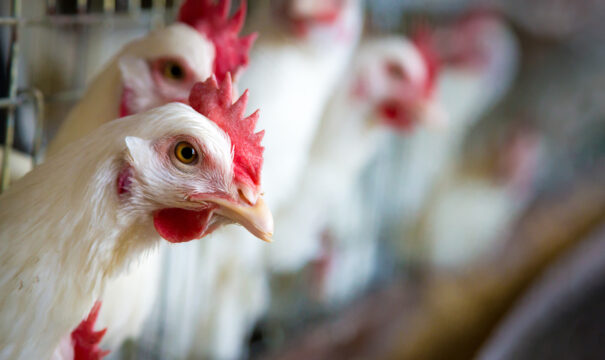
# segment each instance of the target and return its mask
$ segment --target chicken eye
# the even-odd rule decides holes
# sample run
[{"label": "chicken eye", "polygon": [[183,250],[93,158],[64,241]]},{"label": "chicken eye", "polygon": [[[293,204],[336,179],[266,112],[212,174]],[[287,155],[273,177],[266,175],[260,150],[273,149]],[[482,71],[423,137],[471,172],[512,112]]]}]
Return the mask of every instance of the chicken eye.
[{"label": "chicken eye", "polygon": [[175,80],[182,80],[185,76],[185,72],[182,66],[176,62],[172,61],[168,61],[164,64],[163,71],[164,77]]},{"label": "chicken eye", "polygon": [[175,148],[175,155],[178,160],[184,164],[191,165],[195,163],[198,159],[198,155],[194,147],[190,143],[186,142],[179,142]]},{"label": "chicken eye", "polygon": [[393,78],[398,80],[402,80],[406,78],[406,76],[405,72],[402,67],[398,64],[394,62],[388,62],[386,65],[386,69],[389,76]]}]

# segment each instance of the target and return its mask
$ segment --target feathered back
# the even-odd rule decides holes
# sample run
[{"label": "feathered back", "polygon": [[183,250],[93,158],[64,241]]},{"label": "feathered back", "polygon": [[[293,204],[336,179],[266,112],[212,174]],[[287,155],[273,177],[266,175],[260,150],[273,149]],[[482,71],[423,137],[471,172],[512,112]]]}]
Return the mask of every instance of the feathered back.
[{"label": "feathered back", "polygon": [[215,3],[213,0],[186,0],[179,10],[178,21],[189,25],[205,35],[213,42],[215,49],[214,73],[221,82],[228,73],[237,74],[239,70],[247,65],[249,61],[248,53],[257,35],[255,33],[241,38],[237,36],[243,26],[246,15],[246,1],[242,0],[239,10],[230,18],[228,17],[231,0],[220,0]]},{"label": "feathered back", "polygon": [[190,106],[217,124],[230,138],[233,147],[234,159],[234,177],[237,182],[258,186],[260,185],[260,177],[263,160],[263,149],[261,142],[265,131],[254,132],[259,115],[258,110],[249,116],[244,118],[248,96],[247,89],[235,103],[232,102],[232,81],[229,72],[226,76],[219,86],[215,77],[211,77],[204,82],[198,83],[192,88],[189,100]]}]

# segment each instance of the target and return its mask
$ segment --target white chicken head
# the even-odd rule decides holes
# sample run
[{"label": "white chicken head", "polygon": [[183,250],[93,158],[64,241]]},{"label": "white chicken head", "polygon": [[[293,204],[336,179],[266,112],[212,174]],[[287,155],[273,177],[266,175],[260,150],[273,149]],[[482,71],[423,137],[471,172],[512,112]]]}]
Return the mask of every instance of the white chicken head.
[{"label": "white chicken head", "polygon": [[149,130],[141,137],[130,136],[126,138],[127,151],[116,180],[119,201],[138,213],[152,214],[155,229],[166,240],[175,243],[201,238],[226,223],[239,223],[260,239],[270,241],[273,230],[273,219],[260,194],[260,173],[263,159],[261,141],[264,132],[253,133],[259,112],[244,118],[247,99],[247,92],[232,104],[231,78],[228,74],[219,88],[214,77],[194,86],[189,98],[192,108],[181,104],[169,104],[142,114],[147,116]]},{"label": "white chicken head", "polygon": [[353,68],[354,74],[351,91],[352,100],[364,106],[373,114],[371,118],[398,131],[410,131],[419,123],[441,123],[443,118],[433,100],[433,95],[438,68],[437,58],[426,48],[411,42],[402,37],[392,37],[371,41],[362,45]]},{"label": "white chicken head", "polygon": [[256,36],[252,34],[241,38],[237,36],[243,25],[246,13],[246,2],[242,1],[239,9],[230,19],[228,15],[230,7],[230,0],[221,0],[215,3],[211,0],[186,0],[180,9],[177,23],[151,33],[145,37],[126,46],[118,56],[118,63],[122,77],[123,86],[120,107],[120,116],[129,115],[173,101],[185,102],[193,84],[206,79],[213,74],[222,81],[228,72],[236,76],[248,63],[248,52]]}]

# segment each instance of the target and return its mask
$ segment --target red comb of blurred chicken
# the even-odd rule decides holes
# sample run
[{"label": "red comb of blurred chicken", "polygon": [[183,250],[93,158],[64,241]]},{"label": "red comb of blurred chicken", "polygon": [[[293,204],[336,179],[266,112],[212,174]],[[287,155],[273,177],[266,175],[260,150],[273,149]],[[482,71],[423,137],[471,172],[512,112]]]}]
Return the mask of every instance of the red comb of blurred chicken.
[{"label": "red comb of blurred chicken", "polygon": [[246,0],[242,1],[238,10],[231,18],[228,17],[231,1],[227,0],[215,2],[211,0],[187,0],[180,8],[178,16],[178,20],[193,27],[210,38],[214,44],[216,53],[214,64],[214,73],[221,82],[228,73],[236,74],[239,69],[249,63],[248,52],[256,37],[256,33],[243,37],[239,38],[238,35],[243,26],[246,14]]}]

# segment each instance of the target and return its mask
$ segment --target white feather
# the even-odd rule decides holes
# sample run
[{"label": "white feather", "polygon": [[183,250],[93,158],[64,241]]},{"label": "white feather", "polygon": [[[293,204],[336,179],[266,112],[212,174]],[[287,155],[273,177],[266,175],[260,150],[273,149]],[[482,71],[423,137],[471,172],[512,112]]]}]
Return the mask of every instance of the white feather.
[{"label": "white feather", "polygon": [[[59,152],[17,182],[0,197],[0,238],[3,243],[0,255],[0,359],[38,359],[49,358],[59,344],[61,337],[70,333],[89,311],[94,300],[99,299],[106,283],[123,272],[132,261],[153,250],[159,238],[151,222],[151,213],[158,208],[184,205],[182,195],[175,191],[175,183],[171,177],[177,170],[157,167],[157,162],[137,164],[135,159],[155,150],[145,142],[177,134],[189,135],[200,139],[216,159],[228,159],[225,169],[231,166],[231,145],[225,133],[213,123],[188,106],[181,104],[169,104],[145,113],[117,120],[103,126],[93,133]],[[117,197],[116,182],[117,174],[124,161],[130,161],[135,169],[132,192],[126,204]],[[125,141],[127,135],[139,137],[144,141],[129,141],[128,150]],[[209,188],[203,191],[213,191],[217,189]]]}]

